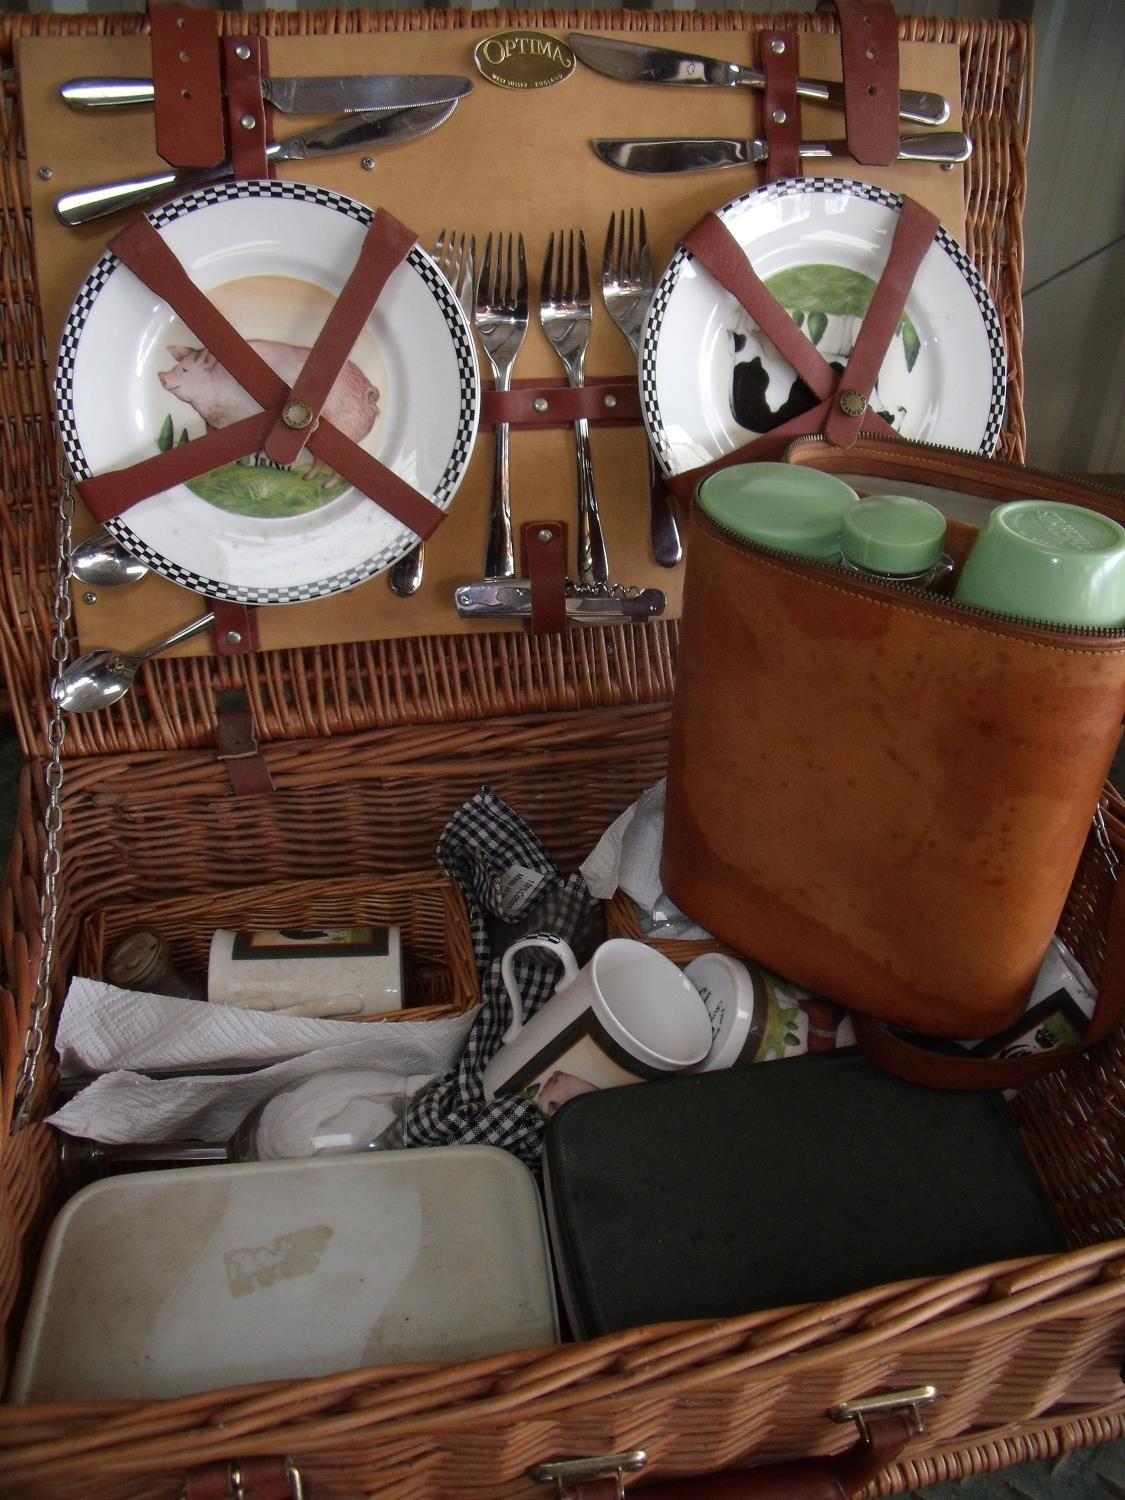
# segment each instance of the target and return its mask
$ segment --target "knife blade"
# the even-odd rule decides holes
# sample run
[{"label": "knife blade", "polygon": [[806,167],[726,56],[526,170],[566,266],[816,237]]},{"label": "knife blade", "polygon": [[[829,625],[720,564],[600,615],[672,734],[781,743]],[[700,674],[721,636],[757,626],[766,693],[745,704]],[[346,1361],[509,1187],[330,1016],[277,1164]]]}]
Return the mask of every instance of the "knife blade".
[{"label": "knife blade", "polygon": [[[595,139],[592,144],[597,155],[606,163],[622,171],[647,174],[689,172],[750,165],[767,161],[768,145],[764,138],[739,139],[702,137],[692,138]],[[950,165],[967,160],[972,150],[972,140],[961,132],[937,132],[932,134],[900,137],[898,160],[933,162]],[[849,154],[847,143],[842,141],[800,142],[799,151],[802,158],[825,158]]]},{"label": "knife blade", "polygon": [[[573,33],[567,37],[572,50],[588,67],[617,80],[690,86],[746,86],[758,89],[765,88],[765,75],[760,70],[715,58],[605,37]],[[950,116],[950,101],[932,92],[900,90],[899,117],[919,124],[942,125]],[[845,101],[842,83],[799,77],[795,88],[798,95],[842,108]]]},{"label": "knife blade", "polygon": [[[416,139],[441,126],[458,106],[455,102],[413,106],[370,114],[354,114],[287,138],[266,148],[270,161],[303,161],[334,154]],[[156,199],[168,197],[230,177],[232,169],[229,163],[213,169],[169,172],[64,194],[55,203],[56,216],[67,226],[77,226]]]},{"label": "knife blade", "polygon": [[[278,110],[288,113],[311,114],[353,113],[455,101],[473,90],[470,78],[454,75],[347,75],[334,77],[262,77],[262,95]],[[155,89],[150,78],[82,77],[61,84],[59,94],[70,107],[83,110],[152,105]]]}]

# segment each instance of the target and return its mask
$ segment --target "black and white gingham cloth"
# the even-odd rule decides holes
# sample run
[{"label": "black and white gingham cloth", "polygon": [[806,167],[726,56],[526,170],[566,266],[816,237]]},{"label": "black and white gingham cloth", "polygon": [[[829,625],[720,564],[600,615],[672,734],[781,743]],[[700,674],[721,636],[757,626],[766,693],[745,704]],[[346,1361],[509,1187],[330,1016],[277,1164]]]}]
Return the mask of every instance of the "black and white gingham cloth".
[{"label": "black and white gingham cloth", "polygon": [[[542,1147],[543,1117],[533,1102],[515,1097],[485,1101],[482,1074],[511,1020],[511,1009],[500,971],[501,954],[514,942],[532,933],[547,932],[567,940],[582,965],[600,940],[601,909],[579,874],[563,877],[532,830],[490,789],[484,788],[452,815],[436,849],[439,864],[465,895],[481,990],[481,1010],[468,1038],[458,1072],[430,1086],[410,1103],[405,1122],[406,1145],[486,1144],[508,1149],[531,1165],[538,1161]],[[549,953],[529,950],[516,959],[515,972],[523,1000],[525,1019],[533,1015],[553,992],[562,971]]]}]

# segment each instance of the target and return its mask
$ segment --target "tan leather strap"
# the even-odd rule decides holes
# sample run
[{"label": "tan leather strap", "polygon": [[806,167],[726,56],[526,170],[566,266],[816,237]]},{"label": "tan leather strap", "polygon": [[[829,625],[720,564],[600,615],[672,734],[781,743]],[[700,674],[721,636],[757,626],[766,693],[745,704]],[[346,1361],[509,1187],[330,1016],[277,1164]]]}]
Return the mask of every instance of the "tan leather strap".
[{"label": "tan leather strap", "polygon": [[[982,1058],[938,1053],[912,1044],[908,1038],[889,1029],[884,1023],[853,1013],[857,1041],[871,1060],[910,1082],[952,1090],[996,1090],[1022,1087],[1068,1063],[1081,1048],[1062,1048],[1018,1058]],[[1125,874],[1119,873],[1114,886],[1108,929],[1108,942],[1094,1010],[1082,1042],[1085,1049],[1108,1037],[1125,1013]]]},{"label": "tan leather strap", "polygon": [[635,425],[642,420],[638,385],[635,379],[591,378],[581,387],[572,389],[564,379],[528,379],[515,382],[507,393],[490,389],[483,394],[480,428],[488,431],[502,421],[519,428],[542,428],[568,425],[581,418],[600,425]]},{"label": "tan leather strap", "polygon": [[268,765],[260,750],[248,700],[242,691],[218,694],[217,707],[216,757],[225,764],[235,795],[255,795],[273,791],[274,786]]},{"label": "tan leather strap", "polygon": [[265,178],[273,175],[266,156],[270,119],[262,92],[262,77],[268,68],[266,42],[260,37],[227,36],[222,41],[223,67],[226,85],[227,128],[234,175],[238,178]]},{"label": "tan leather strap", "polygon": [[[390,276],[409,253],[417,237],[391,216],[378,211],[364,238],[357,261],[336,300],[290,392],[282,413],[266,444],[266,456],[281,464],[293,464],[312,433],[335,383]],[[301,427],[287,425],[286,415],[295,404],[308,411],[309,423]]]},{"label": "tan leather strap", "polygon": [[800,102],[796,92],[798,72],[798,40],[795,31],[765,30],[760,34],[759,49],[760,66],[766,80],[763,101],[763,124],[768,150],[765,172],[766,182],[780,177],[801,175],[800,140]]},{"label": "tan leather strap", "polygon": [[[173,448],[142,463],[81,481],[78,487],[91,513],[103,521],[121,514],[136,502],[262,448],[290,396],[289,388],[195,284],[147,218],[138,217],[116,236],[109,246],[118,258],[177,312],[205,347],[263,409],[263,413]],[[306,434],[306,446],[321,460],[422,538],[429,537],[445,517],[439,508],[322,417],[312,434]],[[405,231],[391,216],[379,211],[369,232],[386,242],[389,255],[399,255]]]},{"label": "tan leather strap", "polygon": [[533,634],[558,633],[567,628],[566,600],[567,528],[561,521],[526,522],[521,528],[521,546],[525,575],[530,579],[532,608],[531,629]]},{"label": "tan leather strap", "polygon": [[819,0],[818,10],[834,9],[839,17],[845,100],[845,125],[848,148],[857,161],[867,165],[887,165],[895,161],[899,147],[899,76],[898,23],[891,0]]},{"label": "tan leather strap", "polygon": [[[848,1500],[874,1480],[903,1450],[919,1430],[911,1414],[896,1412],[867,1418],[868,1437],[862,1438],[850,1449],[835,1457],[787,1461],[754,1468],[737,1469],[695,1478],[675,1479],[631,1487],[628,1493],[644,1500]],[[568,1500],[610,1500],[617,1493],[616,1481],[596,1480],[564,1491]]]},{"label": "tan leather strap", "polygon": [[173,167],[213,167],[224,161],[226,153],[216,22],[213,10],[155,0],[150,0],[149,11],[154,91],[155,137],[157,153]]},{"label": "tan leather strap", "polygon": [[840,395],[827,417],[823,434],[836,447],[849,447],[859,436],[870,397],[889,346],[900,321],[915,276],[939,229],[939,218],[911,198],[904,198],[887,262],[874,293],[839,385]]}]

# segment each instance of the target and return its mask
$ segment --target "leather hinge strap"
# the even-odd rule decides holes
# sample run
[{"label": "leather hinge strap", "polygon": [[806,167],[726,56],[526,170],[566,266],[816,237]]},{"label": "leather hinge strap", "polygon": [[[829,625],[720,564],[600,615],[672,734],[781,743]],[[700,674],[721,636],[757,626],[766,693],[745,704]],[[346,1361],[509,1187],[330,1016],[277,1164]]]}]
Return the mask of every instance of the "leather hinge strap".
[{"label": "leather hinge strap", "polygon": [[798,43],[796,31],[770,30],[761,32],[759,47],[760,66],[766,81],[763,99],[764,132],[768,147],[765,181],[773,181],[780,177],[800,175],[800,104],[796,91],[798,72]]},{"label": "leather hinge strap", "polygon": [[216,757],[225,765],[236,796],[253,795],[274,791],[274,785],[268,765],[260,750],[248,701],[244,692],[234,691],[217,695]]},{"label": "leather hinge strap", "polygon": [[219,1461],[205,1465],[187,1474],[180,1500],[307,1500],[301,1475],[289,1459],[258,1457],[228,1463]]},{"label": "leather hinge strap", "polygon": [[231,161],[235,178],[265,178],[272,175],[266,152],[271,117],[263,97],[262,78],[268,69],[267,47],[264,38],[248,36],[227,36],[222,41],[223,66],[226,84],[227,119]]},{"label": "leather hinge strap", "polygon": [[151,58],[154,89],[154,122],[156,151],[172,167],[214,167],[224,161],[226,153],[216,20],[214,10],[150,0]]},{"label": "leather hinge strap", "polygon": [[[82,480],[78,487],[91,513],[100,521],[110,520],[141,500],[262,448],[290,395],[290,389],[193,282],[149,220],[139,216],[110,243],[113,253],[184,320],[213,359],[265,410],[260,413],[127,468]],[[445,517],[442,510],[360,447],[322,416],[314,432],[306,435],[306,446],[320,459],[420,537],[429,537]],[[388,236],[395,247],[400,247],[405,230],[381,210],[368,232]]]},{"label": "leather hinge strap", "polygon": [[839,17],[845,101],[845,127],[849,151],[857,161],[867,165],[888,165],[896,159],[899,147],[899,74],[898,23],[891,0],[819,0],[818,10],[834,9]]}]

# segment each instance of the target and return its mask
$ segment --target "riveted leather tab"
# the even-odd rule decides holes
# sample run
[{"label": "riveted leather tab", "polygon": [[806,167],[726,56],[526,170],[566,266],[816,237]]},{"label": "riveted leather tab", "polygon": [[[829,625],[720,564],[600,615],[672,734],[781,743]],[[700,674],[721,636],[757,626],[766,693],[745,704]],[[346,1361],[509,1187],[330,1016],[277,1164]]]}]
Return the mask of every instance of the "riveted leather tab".
[{"label": "riveted leather tab", "polygon": [[766,84],[763,98],[764,132],[768,145],[768,156],[765,169],[766,181],[774,181],[779,177],[800,175],[800,104],[796,91],[798,72],[798,35],[793,31],[768,30],[761,33],[759,53],[761,71],[765,74]]},{"label": "riveted leather tab", "polygon": [[231,160],[236,178],[263,178],[273,175],[266,154],[271,118],[262,94],[262,76],[268,69],[267,44],[261,37],[224,37],[222,45],[227,100],[226,107]]},{"label": "riveted leather tab", "polygon": [[172,167],[208,167],[220,164],[227,157],[219,62],[219,48],[214,11],[161,0],[150,0],[152,71],[154,85],[155,141],[158,154]]},{"label": "riveted leather tab", "polygon": [[567,625],[566,596],[567,528],[561,521],[526,522],[521,529],[521,545],[526,576],[530,579],[532,592],[532,634],[555,633],[565,630]]}]

